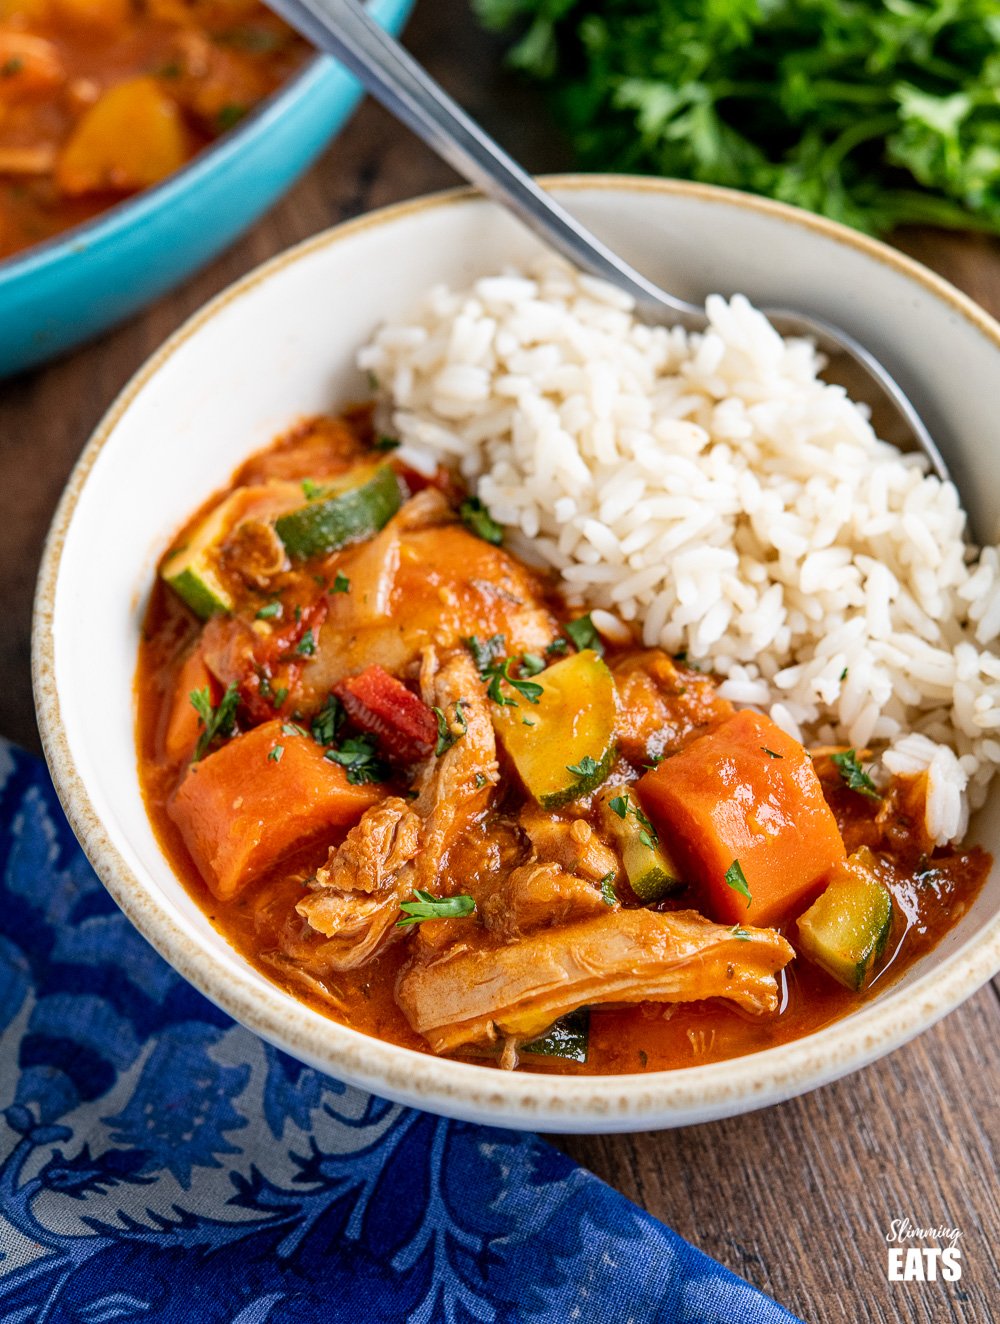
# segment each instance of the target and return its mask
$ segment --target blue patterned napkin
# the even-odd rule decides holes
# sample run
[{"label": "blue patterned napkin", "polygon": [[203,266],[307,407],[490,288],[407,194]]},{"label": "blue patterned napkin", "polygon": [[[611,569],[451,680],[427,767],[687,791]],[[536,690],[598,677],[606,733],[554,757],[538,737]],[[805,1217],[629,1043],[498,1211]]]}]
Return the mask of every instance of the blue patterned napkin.
[{"label": "blue patterned napkin", "polygon": [[346,1087],[261,1042],[200,996],[159,958],[115,907],[76,844],[41,763],[0,742],[0,1307],[2,1324],[99,1324],[122,1319],[168,1324],[461,1323],[468,1321],[658,1321],[688,1324],[794,1324],[793,1317],[538,1138],[439,1119]]}]

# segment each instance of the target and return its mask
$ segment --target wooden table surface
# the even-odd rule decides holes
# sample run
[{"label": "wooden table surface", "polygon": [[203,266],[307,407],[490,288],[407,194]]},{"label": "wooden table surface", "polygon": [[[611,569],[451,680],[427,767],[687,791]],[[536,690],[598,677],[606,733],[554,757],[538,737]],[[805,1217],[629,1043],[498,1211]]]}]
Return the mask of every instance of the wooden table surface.
[{"label": "wooden table surface", "polygon": [[[606,1137],[569,1137],[557,1142],[582,1163],[707,1252],[810,1322],[953,1321],[984,1323],[1000,1315],[1000,1221],[996,1153],[1000,1067],[998,990],[989,985],[938,1026],[875,1066],[801,1099],[733,1120],[668,1132]],[[67,475],[88,435],[120,387],[167,334],[215,292],[276,251],[332,223],[380,205],[453,184],[451,172],[371,103],[366,103],[319,164],[282,204],[233,249],[187,285],[123,327],[62,360],[0,387],[0,732],[28,747],[38,749],[30,689],[29,644],[31,597],[44,535]],[[408,30],[407,43],[448,88],[533,170],[564,169],[568,155],[534,94],[501,70],[497,43],[476,30],[465,0],[423,0]],[[897,1217],[919,1226],[959,1226],[964,1272],[959,1284],[888,1282],[885,1233]],[[1000,243],[928,233],[906,236],[905,247],[1000,315]]]}]

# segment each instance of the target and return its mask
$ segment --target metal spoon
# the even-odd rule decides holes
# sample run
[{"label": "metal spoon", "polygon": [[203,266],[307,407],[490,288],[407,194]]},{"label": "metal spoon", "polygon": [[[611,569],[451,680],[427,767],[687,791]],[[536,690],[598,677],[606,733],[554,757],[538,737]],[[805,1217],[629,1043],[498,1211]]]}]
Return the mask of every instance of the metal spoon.
[{"label": "metal spoon", "polygon": [[[707,325],[704,308],[661,290],[610,249],[549,194],[468,116],[403,48],[376,23],[356,0],[265,0],[268,5],[316,47],[334,56],[360,80],[374,97],[474,186],[515,214],[530,230],[581,270],[604,279],[633,296],[639,314],[650,322],[682,325],[695,331]],[[763,311],[782,334],[812,337],[826,350],[832,348],[851,359],[882,389],[942,481],[951,477],[941,453],[913,403],[886,367],[854,337],[823,319],[791,309],[764,307]]]}]

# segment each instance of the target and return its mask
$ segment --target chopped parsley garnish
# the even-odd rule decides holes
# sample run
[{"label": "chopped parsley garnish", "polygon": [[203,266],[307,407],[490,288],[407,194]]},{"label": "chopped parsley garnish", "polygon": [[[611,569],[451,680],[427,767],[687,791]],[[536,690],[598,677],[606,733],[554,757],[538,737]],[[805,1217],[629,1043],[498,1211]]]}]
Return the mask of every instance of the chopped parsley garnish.
[{"label": "chopped parsley garnish", "polygon": [[530,703],[537,705],[544,691],[542,686],[536,682],[511,675],[509,670],[513,659],[507,658],[502,661],[495,661],[480,675],[483,680],[489,679],[487,694],[491,700],[501,706],[518,706],[516,700],[504,695],[500,687],[501,681],[505,681]]},{"label": "chopped parsley garnish", "polygon": [[744,873],[738,859],[734,859],[724,875],[724,880],[727,886],[746,898],[748,907],[752,901],[752,896]]},{"label": "chopped parsley garnish", "polygon": [[280,601],[274,600],[261,607],[256,614],[256,619],[265,620],[280,618],[282,611],[282,605]]},{"label": "chopped parsley garnish", "polygon": [[600,880],[600,884],[602,899],[607,906],[612,907],[616,904],[617,899],[614,887],[614,883],[616,875],[614,871],[610,871]]},{"label": "chopped parsley garnish", "polygon": [[474,782],[476,789],[480,789],[487,784],[487,779],[485,775],[481,773],[476,773]]},{"label": "chopped parsley garnish", "polygon": [[226,738],[233,734],[236,712],[240,701],[238,687],[233,682],[228,687],[218,705],[213,708],[208,687],[190,692],[189,699],[201,721],[202,729],[193,755],[192,762],[200,761],[216,738]]},{"label": "chopped parsley garnish", "polygon": [[761,750],[770,758],[776,760],[783,759],[783,755],[779,754],[764,746],[760,746]]},{"label": "chopped parsley garnish", "polygon": [[334,580],[332,587],[330,591],[335,594],[350,592],[350,579],[346,576],[338,572]]},{"label": "chopped parsley garnish", "polygon": [[[505,695],[501,688],[501,681],[505,681],[532,704],[537,704],[544,689],[539,683],[510,675],[510,668],[515,659],[503,657],[506,645],[503,634],[496,634],[484,642],[474,635],[462,640],[473,658],[482,680],[489,681],[487,692],[489,698],[500,706],[518,706],[515,699]],[[520,660],[519,667],[529,675],[538,674],[533,665],[541,660],[533,654],[527,654],[527,667],[523,656]]]},{"label": "chopped parsley garnish", "polygon": [[283,746],[277,743],[270,751],[267,756],[268,761],[279,762],[281,760],[284,750]]},{"label": "chopped parsley garnish", "polygon": [[842,670],[838,679],[842,682],[848,678],[849,670],[846,665]]},{"label": "chopped parsley garnish", "polygon": [[323,707],[311,719],[310,728],[313,739],[321,745],[327,746],[333,744],[337,737],[339,730],[344,718],[344,710],[338,698],[334,694],[329,694]]},{"label": "chopped parsley garnish", "polygon": [[233,128],[247,113],[248,107],[237,103],[228,103],[221,107],[215,116],[215,123],[217,130],[221,133]]},{"label": "chopped parsley garnish", "polygon": [[449,722],[443,710],[436,706],[431,709],[436,717],[438,728],[438,735],[434,754],[439,757],[449,750],[467,731],[467,722],[464,714],[462,700],[456,700],[454,706],[454,718],[452,723]]},{"label": "chopped parsley garnish", "polygon": [[584,755],[578,764],[574,765],[566,765],[567,770],[576,775],[582,778],[591,778],[598,772],[600,765],[591,755]]},{"label": "chopped parsley garnish", "polygon": [[272,703],[275,709],[280,709],[288,695],[288,687],[284,686],[280,686],[273,691]]},{"label": "chopped parsley garnish", "polygon": [[471,915],[475,910],[475,899],[468,895],[459,895],[448,897],[435,897],[428,892],[416,889],[412,900],[399,904],[404,917],[396,922],[396,927],[404,927],[435,919],[463,917]]},{"label": "chopped parsley garnish", "polygon": [[301,481],[301,485],[303,493],[308,501],[313,501],[322,495],[324,491],[324,486],[308,478]]},{"label": "chopped parsley garnish", "polygon": [[299,655],[310,657],[314,655],[316,649],[316,645],[312,630],[308,628],[295,648],[295,653]]},{"label": "chopped parsley garnish", "polygon": [[545,651],[546,655],[560,655],[566,653],[569,645],[567,640],[562,637],[558,637],[546,647]]},{"label": "chopped parsley garnish", "polygon": [[503,656],[506,648],[504,635],[496,634],[484,642],[480,641],[476,635],[465,638],[463,642],[470,653],[478,670],[482,673],[486,672],[492,662],[498,658]]},{"label": "chopped parsley garnish", "polygon": [[345,768],[347,780],[352,786],[384,781],[386,773],[378,758],[374,739],[370,734],[346,738],[341,744],[339,749],[328,749],[325,753],[325,758]]},{"label": "chopped parsley garnish", "polygon": [[623,795],[612,797],[608,803],[610,808],[620,819],[625,820],[630,812],[633,815],[640,827],[638,838],[642,845],[651,850],[658,845],[658,835],[650,821],[639,806],[631,803],[627,792]]},{"label": "chopped parsley garnish", "polygon": [[282,734],[288,736],[300,736],[305,737],[307,734],[303,727],[293,722],[283,722],[281,729]]},{"label": "chopped parsley garnish", "polygon": [[387,452],[397,449],[401,444],[399,440],[382,434],[373,444],[373,449],[383,452]]},{"label": "chopped parsley garnish", "polygon": [[732,927],[729,931],[732,935],[739,940],[746,941],[751,941],[751,934],[744,928],[737,924]]},{"label": "chopped parsley garnish", "polygon": [[589,613],[568,623],[565,628],[565,632],[569,637],[578,651],[591,649],[603,656],[604,650],[604,645]]},{"label": "chopped parsley garnish", "polygon": [[528,676],[533,676],[544,670],[546,666],[545,660],[537,654],[531,652],[522,654],[521,661],[521,671]]},{"label": "chopped parsley garnish", "polygon": [[462,521],[471,532],[490,544],[498,546],[503,542],[503,528],[491,515],[488,509],[478,497],[472,496],[462,501],[459,507],[459,514]]},{"label": "chopped parsley garnish", "polygon": [[536,725],[536,724],[533,720],[526,717],[522,717],[522,725],[532,727]]},{"label": "chopped parsley garnish", "polygon": [[865,771],[857,760],[854,748],[842,753],[831,755],[831,760],[836,767],[847,788],[875,800],[880,800],[881,796],[871,778]]}]

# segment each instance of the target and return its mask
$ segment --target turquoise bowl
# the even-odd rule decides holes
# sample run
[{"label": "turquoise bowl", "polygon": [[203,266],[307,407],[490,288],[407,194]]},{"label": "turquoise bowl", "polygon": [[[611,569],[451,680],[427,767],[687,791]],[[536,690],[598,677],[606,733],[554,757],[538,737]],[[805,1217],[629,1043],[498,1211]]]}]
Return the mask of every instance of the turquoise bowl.
[{"label": "turquoise bowl", "polygon": [[[332,60],[317,56],[227,135],[162,182],[83,224],[0,263],[0,376],[9,376],[38,364],[116,324],[183,280],[230,244],[293,185],[350,115],[361,95],[360,85]],[[415,0],[371,0],[371,12],[388,31],[400,30]]]}]

